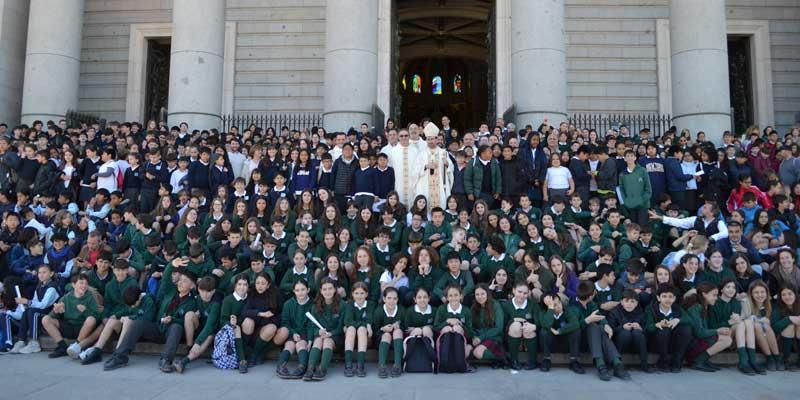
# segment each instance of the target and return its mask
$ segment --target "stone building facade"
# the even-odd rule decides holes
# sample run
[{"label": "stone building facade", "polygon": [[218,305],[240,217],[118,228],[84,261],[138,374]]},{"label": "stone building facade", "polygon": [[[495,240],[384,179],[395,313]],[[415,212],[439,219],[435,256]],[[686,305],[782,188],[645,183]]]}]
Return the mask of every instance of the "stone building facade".
[{"label": "stone building facade", "polygon": [[478,115],[481,120],[513,110],[516,122],[538,124],[546,117],[555,122],[573,113],[640,113],[673,115],[676,126],[707,130],[713,137],[731,127],[731,114],[736,114],[735,122],[786,129],[800,122],[800,0],[75,0],[0,0],[0,121],[11,123],[60,118],[69,109],[95,114],[110,120],[146,120],[160,107],[172,124],[185,120],[197,127],[216,126],[221,114],[290,113],[323,113],[327,127],[338,130],[371,119],[376,106],[388,114],[416,118],[420,113]]}]

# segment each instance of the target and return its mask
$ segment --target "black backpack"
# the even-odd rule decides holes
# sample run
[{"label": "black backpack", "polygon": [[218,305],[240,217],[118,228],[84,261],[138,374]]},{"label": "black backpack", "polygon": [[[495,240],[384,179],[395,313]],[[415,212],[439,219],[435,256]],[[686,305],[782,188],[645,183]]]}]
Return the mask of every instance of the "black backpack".
[{"label": "black backpack", "polygon": [[468,371],[466,348],[466,338],[461,334],[453,332],[448,332],[439,336],[436,347],[438,358],[438,367],[437,371],[443,373],[463,373]]},{"label": "black backpack", "polygon": [[417,336],[413,337],[407,337],[404,342],[405,352],[405,372],[412,373],[430,373],[434,371],[434,366],[436,359],[436,355],[433,346],[432,339],[422,336]]}]

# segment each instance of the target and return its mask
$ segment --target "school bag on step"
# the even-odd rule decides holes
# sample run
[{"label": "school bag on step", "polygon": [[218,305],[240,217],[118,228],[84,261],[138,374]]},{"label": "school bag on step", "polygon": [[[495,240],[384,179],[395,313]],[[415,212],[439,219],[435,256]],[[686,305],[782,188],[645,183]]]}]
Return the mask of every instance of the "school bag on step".
[{"label": "school bag on step", "polygon": [[463,373],[468,371],[466,348],[467,343],[465,338],[462,334],[454,332],[449,332],[440,335],[437,341],[436,345],[438,365],[437,371],[441,373]]},{"label": "school bag on step", "polygon": [[220,369],[226,369],[226,370],[238,368],[238,361],[235,348],[235,336],[234,331],[231,325],[226,324],[216,333],[214,341],[214,346],[212,354],[213,365]]},{"label": "school bag on step", "polygon": [[404,342],[405,352],[404,350],[405,360],[405,372],[410,373],[429,373],[433,372],[436,359],[436,355],[433,346],[432,339],[424,336],[417,336],[415,337],[407,337]]}]

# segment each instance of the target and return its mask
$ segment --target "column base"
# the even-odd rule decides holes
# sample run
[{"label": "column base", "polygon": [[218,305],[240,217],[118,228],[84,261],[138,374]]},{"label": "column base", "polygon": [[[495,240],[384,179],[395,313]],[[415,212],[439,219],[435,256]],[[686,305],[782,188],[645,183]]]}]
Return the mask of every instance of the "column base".
[{"label": "column base", "polygon": [[359,129],[359,128],[362,123],[366,123],[371,127],[373,124],[371,112],[351,111],[331,111],[323,114],[323,125],[327,132],[346,132],[351,128]]},{"label": "column base", "polygon": [[221,117],[217,114],[198,112],[178,112],[174,113],[169,113],[167,119],[170,126],[176,126],[185,121],[189,125],[189,129],[192,130],[198,129],[199,130],[220,129],[221,125]]},{"label": "column base", "polygon": [[549,125],[556,127],[562,122],[568,121],[568,116],[565,112],[542,110],[533,111],[517,110],[515,123],[518,128],[522,128],[529,124],[536,130],[544,121],[546,117],[548,121]]}]

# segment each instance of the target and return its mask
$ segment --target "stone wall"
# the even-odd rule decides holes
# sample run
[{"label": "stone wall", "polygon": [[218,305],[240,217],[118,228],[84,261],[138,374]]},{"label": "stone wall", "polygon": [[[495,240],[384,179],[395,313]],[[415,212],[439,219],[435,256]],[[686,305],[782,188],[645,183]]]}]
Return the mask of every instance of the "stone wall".
[{"label": "stone wall", "polygon": [[21,111],[21,100],[24,72],[29,0],[0,0],[0,55],[0,104],[0,122],[4,122],[12,126],[18,123]]}]

